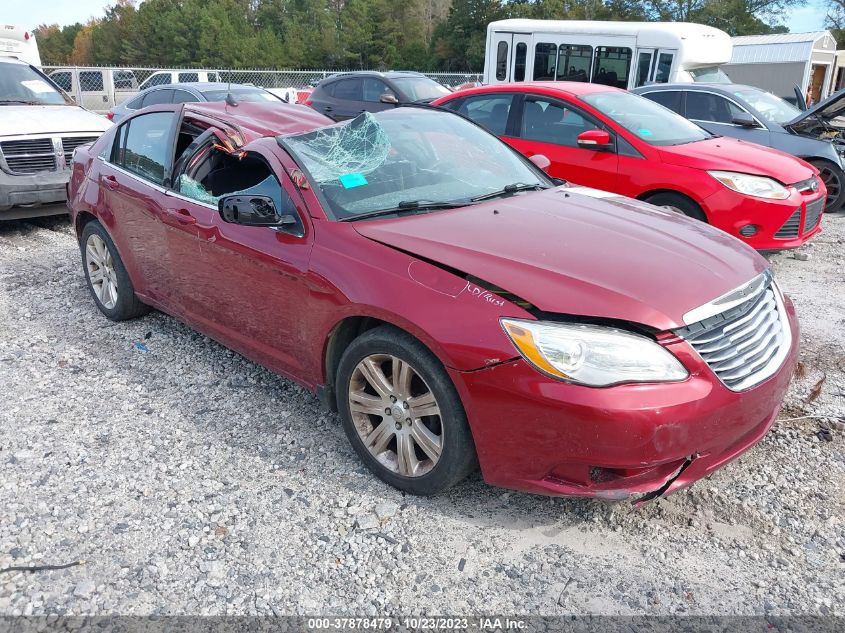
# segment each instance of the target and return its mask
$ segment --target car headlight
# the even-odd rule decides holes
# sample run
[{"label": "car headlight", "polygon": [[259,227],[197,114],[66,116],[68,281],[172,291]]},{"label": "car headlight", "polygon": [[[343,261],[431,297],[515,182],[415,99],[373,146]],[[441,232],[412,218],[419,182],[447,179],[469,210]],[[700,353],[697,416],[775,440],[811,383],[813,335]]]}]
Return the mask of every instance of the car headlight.
[{"label": "car headlight", "polygon": [[728,188],[742,194],[762,198],[782,200],[788,198],[790,194],[787,188],[775,180],[767,177],[753,175],[736,172],[714,170],[707,173]]},{"label": "car headlight", "polygon": [[689,373],[675,356],[657,343],[643,336],[610,327],[581,324],[567,324],[509,319],[501,319],[503,328],[524,358],[542,372],[552,377],[589,386],[600,387],[629,382],[659,382],[684,380]]}]

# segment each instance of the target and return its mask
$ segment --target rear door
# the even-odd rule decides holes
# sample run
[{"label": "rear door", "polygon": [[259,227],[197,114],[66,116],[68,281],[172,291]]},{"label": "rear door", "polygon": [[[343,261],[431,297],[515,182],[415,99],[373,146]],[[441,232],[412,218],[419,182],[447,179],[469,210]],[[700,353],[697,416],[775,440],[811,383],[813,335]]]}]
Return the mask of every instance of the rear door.
[{"label": "rear door", "polygon": [[509,123],[512,114],[514,94],[506,92],[496,92],[485,94],[477,95],[455,100],[445,104],[450,108],[467,117],[499,137],[505,137],[511,134]]},{"label": "rear door", "polygon": [[341,79],[335,83],[332,97],[329,101],[329,106],[324,108],[324,113],[337,121],[353,118],[365,110],[366,105],[363,99],[363,78],[358,77]]},{"label": "rear door", "polygon": [[548,172],[552,176],[578,184],[612,191],[617,183],[618,156],[615,150],[599,150],[580,148],[577,143],[577,136],[586,130],[601,129],[609,131],[613,139],[614,134],[591,115],[566,101],[542,95],[528,94],[517,100],[518,114],[514,117],[515,127],[503,139],[523,154],[530,157],[536,154],[545,155],[551,162]]},{"label": "rear door", "polygon": [[98,176],[98,183],[102,198],[102,213],[122,257],[130,268],[137,290],[168,306],[171,305],[169,287],[171,272],[162,219],[162,211],[165,206],[165,194],[171,167],[171,151],[177,116],[172,110],[142,114],[128,120],[118,127],[112,148]]}]

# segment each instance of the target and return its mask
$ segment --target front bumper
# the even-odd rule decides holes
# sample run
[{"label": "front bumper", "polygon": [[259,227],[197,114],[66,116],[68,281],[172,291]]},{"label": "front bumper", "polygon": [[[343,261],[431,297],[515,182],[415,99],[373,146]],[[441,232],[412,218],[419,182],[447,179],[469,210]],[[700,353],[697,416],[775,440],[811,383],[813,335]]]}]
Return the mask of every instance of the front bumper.
[{"label": "front bumper", "polygon": [[[807,207],[817,201],[826,199],[826,191],[822,185],[818,191],[811,194],[803,194],[793,189],[789,198],[785,200],[769,200],[742,195],[724,187],[704,200],[705,211],[710,224],[727,232],[757,250],[775,250],[796,248],[801,246],[821,231],[821,217],[824,213],[811,213],[808,223]],[[796,213],[799,223],[795,232],[785,230],[786,236],[778,234]],[[757,232],[752,236],[744,236],[739,230],[748,225],[753,225]]]},{"label": "front bumper", "polygon": [[[55,205],[64,203],[67,198],[66,185],[70,176],[70,170],[45,172],[29,175],[12,175],[0,170],[0,220],[5,217],[4,212],[15,207],[36,207],[42,205]],[[65,206],[64,212],[68,212]]]},{"label": "front bumper", "polygon": [[601,389],[567,384],[544,376],[522,359],[474,372],[451,372],[464,400],[484,480],[493,485],[546,495],[570,495],[618,499],[659,491],[661,495],[689,485],[740,455],[763,437],[776,418],[797,361],[798,327],[793,305],[787,300],[785,306],[793,336],[789,354],[778,371],[765,381],[745,391],[736,393],[725,387],[689,345],[682,339],[667,346],[691,372],[688,379],[675,383],[623,385]]}]

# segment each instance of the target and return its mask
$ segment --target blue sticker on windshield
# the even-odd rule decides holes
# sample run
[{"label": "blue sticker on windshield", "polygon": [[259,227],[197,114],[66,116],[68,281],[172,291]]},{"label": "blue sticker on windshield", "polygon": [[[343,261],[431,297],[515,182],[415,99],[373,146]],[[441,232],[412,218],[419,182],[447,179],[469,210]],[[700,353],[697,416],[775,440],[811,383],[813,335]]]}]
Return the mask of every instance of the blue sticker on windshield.
[{"label": "blue sticker on windshield", "polygon": [[339,181],[345,189],[353,188],[369,184],[366,178],[362,173],[350,173],[339,176]]},{"label": "blue sticker on windshield", "polygon": [[647,137],[652,136],[653,133],[648,129],[642,128],[637,131],[640,136],[643,137]]}]

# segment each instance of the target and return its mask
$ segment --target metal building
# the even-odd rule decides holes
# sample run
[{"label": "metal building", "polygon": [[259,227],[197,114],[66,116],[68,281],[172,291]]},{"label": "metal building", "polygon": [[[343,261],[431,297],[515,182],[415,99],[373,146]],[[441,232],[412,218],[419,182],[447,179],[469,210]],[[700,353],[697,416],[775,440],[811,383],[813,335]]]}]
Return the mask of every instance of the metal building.
[{"label": "metal building", "polygon": [[765,89],[792,102],[795,102],[794,86],[798,86],[805,97],[810,89],[813,103],[829,95],[834,87],[834,72],[836,64],[836,42],[830,31],[732,37],[733,48],[731,62],[722,66],[733,82],[751,85]]}]

